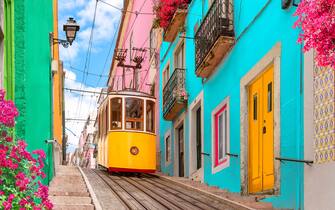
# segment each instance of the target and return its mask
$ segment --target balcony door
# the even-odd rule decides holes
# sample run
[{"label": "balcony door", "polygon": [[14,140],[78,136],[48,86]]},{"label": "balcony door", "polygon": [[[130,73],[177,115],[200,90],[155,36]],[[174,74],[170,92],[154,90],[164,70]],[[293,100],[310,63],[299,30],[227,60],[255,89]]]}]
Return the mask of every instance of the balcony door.
[{"label": "balcony door", "polygon": [[185,55],[184,42],[181,42],[177,48],[176,49],[174,56],[174,65],[175,69],[178,68],[184,68],[185,66]]}]

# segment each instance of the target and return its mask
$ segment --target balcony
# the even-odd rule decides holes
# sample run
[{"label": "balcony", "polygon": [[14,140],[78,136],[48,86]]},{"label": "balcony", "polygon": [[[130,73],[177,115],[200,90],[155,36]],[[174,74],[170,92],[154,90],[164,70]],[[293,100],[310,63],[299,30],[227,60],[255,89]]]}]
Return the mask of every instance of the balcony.
[{"label": "balcony", "polygon": [[195,72],[198,77],[207,78],[211,75],[221,61],[227,54],[230,50],[234,42],[233,14],[232,0],[216,0],[212,5],[209,10],[207,14],[203,20],[195,36],[196,62],[196,72]]},{"label": "balcony", "polygon": [[185,88],[185,69],[177,68],[176,68],[167,83],[164,87],[163,92],[163,115],[165,120],[169,120],[170,121],[174,119],[181,110],[185,107],[186,107],[187,101],[187,94]]},{"label": "balcony", "polygon": [[187,13],[187,9],[177,9],[168,27],[166,28],[163,39],[168,42],[173,42],[176,37],[178,33],[181,29],[181,27],[183,27],[186,17]]}]

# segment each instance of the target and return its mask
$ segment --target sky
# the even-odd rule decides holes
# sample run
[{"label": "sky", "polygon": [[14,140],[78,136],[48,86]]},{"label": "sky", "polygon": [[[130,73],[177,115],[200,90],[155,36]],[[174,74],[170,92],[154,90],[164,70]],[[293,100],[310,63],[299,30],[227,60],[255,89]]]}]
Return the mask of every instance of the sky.
[{"label": "sky", "polygon": [[[95,22],[95,26],[93,31],[91,45],[90,42],[91,32],[95,8],[96,0],[59,0],[59,38],[65,39],[65,32],[63,32],[63,25],[69,17],[73,17],[81,27],[73,44],[67,48],[60,45],[60,58],[63,62],[65,72],[65,88],[85,90],[100,92],[101,88],[106,87],[107,77],[111,63],[121,15],[121,11],[117,9],[98,1],[97,6]],[[70,92],[65,90],[65,119],[86,119],[90,114],[94,114],[97,108],[97,104],[98,94],[88,94],[74,91]],[[77,145],[82,130],[84,126],[84,122],[78,121],[66,121],[65,127],[68,138],[69,146],[68,151],[73,151]],[[123,0],[103,0],[118,8],[122,8]]]}]

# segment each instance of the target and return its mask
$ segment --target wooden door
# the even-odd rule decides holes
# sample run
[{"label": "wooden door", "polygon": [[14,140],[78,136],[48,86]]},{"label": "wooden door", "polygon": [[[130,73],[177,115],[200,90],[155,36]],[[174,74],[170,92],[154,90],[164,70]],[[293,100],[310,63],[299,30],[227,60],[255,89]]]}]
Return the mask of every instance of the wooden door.
[{"label": "wooden door", "polygon": [[196,112],[196,145],[197,163],[197,169],[200,169],[202,166],[202,161],[201,156],[202,148],[201,135],[202,137],[201,118],[201,107],[199,107]]},{"label": "wooden door", "polygon": [[184,177],[184,131],[183,124],[182,126],[178,128],[178,154],[179,170],[179,175],[180,177]]},{"label": "wooden door", "polygon": [[274,88],[273,77],[273,67],[271,67],[249,86],[249,97],[248,101],[249,107],[249,120],[248,163],[248,174],[249,182],[248,180],[249,192],[252,193],[261,192],[274,189],[274,148],[273,127],[274,123],[273,112],[273,98],[274,100],[273,92]]}]

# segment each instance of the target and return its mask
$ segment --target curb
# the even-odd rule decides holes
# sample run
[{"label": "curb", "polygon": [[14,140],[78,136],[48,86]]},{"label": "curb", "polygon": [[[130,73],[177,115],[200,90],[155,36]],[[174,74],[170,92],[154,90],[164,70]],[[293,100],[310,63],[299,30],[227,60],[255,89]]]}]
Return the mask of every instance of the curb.
[{"label": "curb", "polygon": [[78,167],[80,172],[83,177],[90,194],[93,202],[93,204],[96,210],[102,210],[101,204],[100,203],[97,198],[95,193],[94,192],[92,187],[88,180],[88,179],[82,170],[81,167]]},{"label": "curb", "polygon": [[244,210],[256,210],[256,209],[242,204],[217,195],[207,191],[200,189],[197,188],[190,185],[185,184],[181,182],[180,182],[168,177],[156,174],[154,174],[160,178],[173,182],[183,187],[187,187],[187,188],[201,192],[206,194],[215,199],[218,199],[223,200],[234,207],[246,209]]}]

